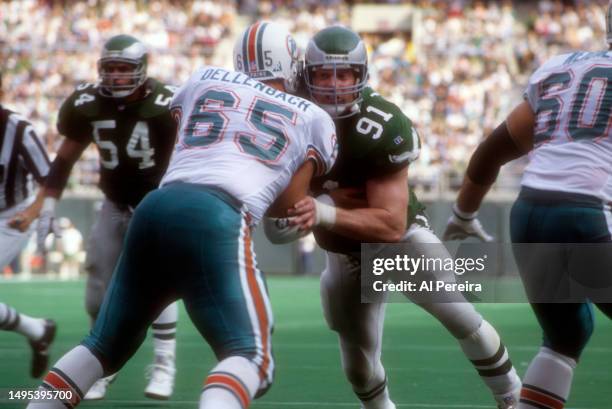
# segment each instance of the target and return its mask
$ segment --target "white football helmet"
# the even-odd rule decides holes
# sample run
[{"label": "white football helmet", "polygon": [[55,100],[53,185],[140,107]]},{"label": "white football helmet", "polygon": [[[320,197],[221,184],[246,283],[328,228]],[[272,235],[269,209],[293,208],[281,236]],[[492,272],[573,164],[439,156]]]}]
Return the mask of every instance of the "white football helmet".
[{"label": "white football helmet", "polygon": [[276,79],[282,79],[287,92],[293,93],[297,91],[299,80],[299,54],[297,44],[289,32],[281,24],[265,21],[258,21],[246,28],[236,41],[233,52],[234,69],[244,73],[254,79],[261,81]]}]

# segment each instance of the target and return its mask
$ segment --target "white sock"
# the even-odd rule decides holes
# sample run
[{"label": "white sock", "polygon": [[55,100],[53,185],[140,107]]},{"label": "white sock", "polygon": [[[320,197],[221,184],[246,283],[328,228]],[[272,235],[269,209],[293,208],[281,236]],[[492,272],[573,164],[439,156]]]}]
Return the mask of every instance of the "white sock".
[{"label": "white sock", "polygon": [[33,340],[38,340],[43,336],[45,327],[45,320],[43,319],[35,318],[19,313],[13,308],[4,303],[0,303],[0,329],[17,332]]},{"label": "white sock", "polygon": [[543,406],[550,407],[563,407],[569,396],[573,377],[573,372],[577,365],[577,363],[574,359],[558,353],[546,347],[542,347],[539,352],[530,364],[524,378],[519,409],[529,409],[538,408]]},{"label": "white sock", "polygon": [[[79,345],[68,352],[56,363],[44,379],[40,388],[48,390],[60,390],[70,392],[71,396],[70,402],[75,406],[81,401],[84,395],[90,388],[103,374],[103,369],[101,363],[86,347]],[[32,403],[27,408],[37,409],[60,408],[65,408],[64,404],[58,400],[52,401],[46,400],[38,402]]]},{"label": "white sock", "polygon": [[162,357],[167,359],[168,355],[174,359],[176,347],[176,328],[178,316],[178,307],[176,302],[173,302],[165,308],[152,325],[154,341],[154,352],[156,357]]},{"label": "white sock", "polygon": [[20,319],[17,327],[15,330],[33,340],[39,340],[43,336],[45,328],[45,320],[31,317],[23,314],[19,314]]},{"label": "white sock", "polygon": [[246,409],[259,388],[261,382],[256,365],[244,357],[239,357],[235,356],[223,360],[210,372],[207,378],[200,398],[199,409]]},{"label": "white sock", "polygon": [[521,385],[521,381],[516,372],[510,360],[509,355],[497,332],[487,321],[483,319],[482,323],[476,331],[470,335],[458,341],[466,356],[472,363],[484,382],[492,392],[496,396],[502,395],[514,392],[518,393]]}]

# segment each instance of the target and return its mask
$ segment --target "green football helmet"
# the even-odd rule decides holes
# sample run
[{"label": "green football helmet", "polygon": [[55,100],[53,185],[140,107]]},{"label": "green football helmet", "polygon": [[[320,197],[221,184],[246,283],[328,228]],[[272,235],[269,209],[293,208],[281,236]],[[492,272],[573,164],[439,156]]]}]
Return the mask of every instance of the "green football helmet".
[{"label": "green football helmet", "polygon": [[[337,118],[347,117],[359,112],[363,91],[366,86],[368,78],[367,53],[365,45],[357,33],[347,28],[340,26],[332,26],[319,31],[309,42],[305,53],[304,80],[312,100],[328,112],[332,117]],[[319,69],[331,69],[335,79],[337,70],[348,69],[354,70],[356,79],[354,85],[339,87],[328,87],[318,86],[313,83],[314,72]],[[334,101],[333,103],[323,103],[317,101],[317,96],[325,96]],[[351,94],[353,98],[348,101],[343,97]]]},{"label": "green football helmet", "polygon": [[[134,93],[147,79],[147,74],[148,52],[146,46],[139,40],[129,35],[122,34],[110,38],[104,45],[102,52],[101,57],[98,61],[98,70],[100,78],[100,93],[106,97],[122,98],[126,97]],[[128,64],[133,67],[133,71],[125,72],[110,71],[109,67],[117,63]]]}]

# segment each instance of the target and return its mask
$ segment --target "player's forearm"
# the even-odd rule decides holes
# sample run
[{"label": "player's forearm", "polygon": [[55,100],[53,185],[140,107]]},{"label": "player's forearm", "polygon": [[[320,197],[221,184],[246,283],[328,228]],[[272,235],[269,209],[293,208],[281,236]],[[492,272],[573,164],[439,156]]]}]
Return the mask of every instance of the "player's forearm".
[{"label": "player's forearm", "polygon": [[478,210],[484,198],[490,189],[491,185],[481,185],[474,183],[467,174],[464,179],[456,201],[456,204],[459,210],[466,213],[472,213]]},{"label": "player's forearm", "polygon": [[45,197],[45,193],[43,188],[41,187],[38,192],[34,202],[29,206],[21,213],[19,218],[23,220],[27,220],[28,221],[27,225],[29,226],[30,223],[39,216],[41,210],[44,202]]},{"label": "player's forearm", "polygon": [[283,218],[287,216],[287,210],[300,200],[304,198],[308,195],[309,185],[315,170],[313,161],[309,160],[303,163],[293,176],[287,187],[285,189],[276,199],[267,210],[266,215],[275,218]]},{"label": "player's forearm", "polygon": [[400,216],[394,215],[389,210],[372,208],[354,209],[346,210],[348,209],[336,208],[336,222],[331,228],[332,231],[355,240],[375,242],[399,242],[405,233],[407,223],[405,215]]},{"label": "player's forearm", "polygon": [[39,214],[43,204],[45,196],[45,192],[44,188],[41,187],[38,192],[35,201],[30,205],[29,210],[33,212],[37,217]]},{"label": "player's forearm", "polygon": [[64,189],[64,187],[61,188],[61,189],[45,187],[40,190],[43,192],[43,196],[46,197],[55,198],[53,199],[59,200],[60,199]]},{"label": "player's forearm", "polygon": [[483,142],[481,142],[470,159],[459,195],[457,201],[457,206],[460,211],[468,213],[477,211],[484,197],[496,179],[503,165],[521,156],[525,153],[516,143],[512,137],[508,129],[507,122],[503,121]]},{"label": "player's forearm", "polygon": [[44,184],[45,196],[52,198],[59,199],[68,182],[69,177],[73,167],[80,157],[83,152],[87,147],[89,143],[81,143],[69,138],[65,138],[61,145],[53,162],[52,163]]},{"label": "player's forearm", "polygon": [[56,199],[60,198],[67,184],[74,162],[66,159],[60,156],[58,156],[53,162],[43,188],[45,197],[51,197]]}]

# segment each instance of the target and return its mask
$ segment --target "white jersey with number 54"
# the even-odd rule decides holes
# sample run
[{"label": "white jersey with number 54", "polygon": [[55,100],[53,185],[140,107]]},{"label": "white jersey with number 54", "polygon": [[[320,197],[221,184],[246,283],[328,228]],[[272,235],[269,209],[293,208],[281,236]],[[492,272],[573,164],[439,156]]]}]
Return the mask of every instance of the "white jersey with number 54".
[{"label": "white jersey with number 54", "polygon": [[205,66],[194,73],[175,95],[170,107],[179,125],[178,138],[170,164],[160,185],[178,181],[219,187],[245,204],[256,222],[260,220],[268,207],[284,189],[297,169],[309,158],[315,162],[317,175],[326,174],[333,166],[337,151],[334,123],[329,115],[314,104],[301,98],[276,90],[241,73],[210,66]]},{"label": "white jersey with number 54", "polygon": [[586,194],[608,201],[612,198],[609,187],[612,183],[612,52],[576,52],[557,56],[548,61],[531,76],[525,95],[536,116],[534,135],[535,148],[530,155],[530,162],[524,173],[522,185],[538,189]]}]

